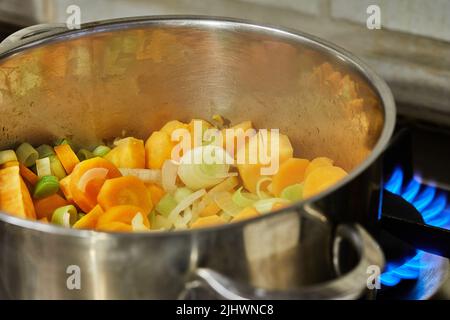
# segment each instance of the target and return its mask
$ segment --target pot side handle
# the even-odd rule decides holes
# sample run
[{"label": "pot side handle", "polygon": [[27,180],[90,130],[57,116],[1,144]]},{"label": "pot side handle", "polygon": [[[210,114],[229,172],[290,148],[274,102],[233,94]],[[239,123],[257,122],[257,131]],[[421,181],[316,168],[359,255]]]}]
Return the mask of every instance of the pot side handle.
[{"label": "pot side handle", "polygon": [[[332,251],[333,257],[333,262],[337,275],[336,279],[313,286],[297,289],[278,291],[264,289],[255,287],[249,284],[235,281],[227,276],[209,268],[199,268],[195,270],[191,281],[187,283],[185,289],[179,298],[196,298],[205,299],[198,296],[197,292],[207,292],[209,299],[211,293],[218,299],[235,300],[268,299],[268,300],[291,299],[356,299],[361,297],[367,289],[376,289],[368,286],[374,270],[382,271],[385,263],[384,256],[381,249],[377,243],[364,228],[357,224],[353,225],[342,224],[337,227]],[[341,246],[343,242],[349,243],[359,256],[359,262],[349,271],[341,274]]]}]

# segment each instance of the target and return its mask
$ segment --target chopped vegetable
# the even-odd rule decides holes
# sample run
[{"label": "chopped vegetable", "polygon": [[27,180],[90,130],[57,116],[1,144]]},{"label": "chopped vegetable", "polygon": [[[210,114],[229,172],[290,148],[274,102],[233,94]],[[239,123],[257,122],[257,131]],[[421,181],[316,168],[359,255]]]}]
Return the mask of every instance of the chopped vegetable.
[{"label": "chopped vegetable", "polygon": [[119,168],[119,170],[123,176],[134,176],[140,179],[142,182],[147,183],[156,183],[161,184],[161,170],[155,169],[145,169],[125,168]]},{"label": "chopped vegetable", "polygon": [[143,141],[141,140],[129,137],[116,141],[116,147],[112,149],[109,153],[104,156],[107,160],[111,161],[116,167],[123,168],[145,168],[145,150]]},{"label": "chopped vegetable", "polygon": [[160,213],[162,215],[166,217],[168,217],[171,211],[176,207],[178,203],[177,202],[171,194],[167,193],[166,193],[157,204],[156,207],[156,211]]},{"label": "chopped vegetable", "polygon": [[248,219],[259,216],[261,214],[253,207],[250,206],[245,208],[241,211],[235,216],[233,218],[231,221],[234,222],[243,220]]},{"label": "chopped vegetable", "polygon": [[225,212],[232,216],[234,216],[239,213],[242,209],[242,208],[233,201],[231,193],[227,192],[219,192],[214,195],[214,200],[217,205]]},{"label": "chopped vegetable", "polygon": [[210,216],[213,215],[217,215],[221,210],[221,209],[217,204],[216,202],[211,202],[203,209],[199,212],[199,216],[202,217]]},{"label": "chopped vegetable", "polygon": [[34,200],[34,206],[37,218],[40,219],[47,217],[50,221],[53,213],[57,208],[65,206],[69,204],[69,202],[65,199],[56,193],[55,194],[39,199]]},{"label": "chopped vegetable", "polygon": [[70,190],[70,180],[71,176],[69,175],[68,175],[59,181],[60,187],[60,189],[64,195],[66,199],[70,202],[74,201],[73,200],[73,197]]},{"label": "chopped vegetable", "polygon": [[253,205],[255,208],[259,213],[264,214],[269,212],[273,210],[273,206],[278,203],[281,204],[285,204],[283,205],[289,204],[289,201],[285,199],[279,198],[271,198],[267,199],[263,199],[256,202]]},{"label": "chopped vegetable", "polygon": [[80,149],[76,154],[79,160],[82,161],[89,159],[94,157],[94,154],[88,150],[86,149]]},{"label": "chopped vegetable", "polygon": [[62,179],[66,176],[66,172],[60,161],[57,156],[53,155],[50,155],[49,157],[51,170],[52,174],[56,176],[58,179]]},{"label": "chopped vegetable", "polygon": [[47,158],[38,159],[36,162],[36,169],[38,177],[41,178],[45,176],[49,176],[52,175],[50,159],[49,157],[45,157]]},{"label": "chopped vegetable", "polygon": [[176,188],[176,177],[177,179],[178,166],[171,160],[166,160],[163,165],[162,168],[162,185],[163,189],[167,192],[174,192]]},{"label": "chopped vegetable", "polygon": [[175,130],[180,129],[188,129],[189,126],[188,125],[177,120],[173,120],[168,122],[159,130],[166,133],[167,133],[170,138],[172,134]]},{"label": "chopped vegetable", "polygon": [[232,197],[233,202],[240,207],[246,207],[250,206],[259,199],[257,195],[256,197],[255,195],[250,193],[242,192],[243,187],[241,187],[236,191],[235,191]]},{"label": "chopped vegetable", "polygon": [[177,203],[181,202],[184,199],[188,196],[193,193],[193,191],[186,187],[181,187],[183,188],[177,188],[174,194],[174,198]]},{"label": "chopped vegetable", "polygon": [[297,184],[289,185],[281,191],[280,196],[281,198],[286,199],[293,202],[302,200],[303,198],[303,184]]},{"label": "chopped vegetable", "polygon": [[161,215],[156,215],[155,218],[154,225],[152,225],[152,229],[155,230],[170,230],[172,226],[172,225],[169,220],[165,217]]},{"label": "chopped vegetable", "polygon": [[[92,210],[97,203],[97,196],[102,186],[106,179],[110,179],[122,176],[119,171],[111,162],[99,157],[95,157],[84,161],[76,165],[71,175],[69,186],[70,193],[72,194],[73,200],[84,212],[88,212]],[[86,184],[84,190],[82,190],[78,187],[80,180],[86,172],[95,168],[103,168],[108,170],[106,177],[93,179]]]},{"label": "chopped vegetable", "polygon": [[95,229],[98,219],[104,212],[102,208],[98,205],[96,205],[93,209],[77,221],[73,226],[73,228],[78,229]]},{"label": "chopped vegetable", "polygon": [[106,180],[101,188],[97,198],[99,204],[105,211],[113,207],[121,205],[132,205],[141,208],[142,213],[146,215],[151,212],[153,205],[151,198],[146,187],[142,181],[133,176],[128,176],[124,177],[120,177]]},{"label": "chopped vegetable", "polygon": [[18,166],[14,166],[0,169],[0,210],[22,218],[36,219],[34,207],[28,190],[20,175],[19,168]]},{"label": "chopped vegetable", "polygon": [[103,145],[99,145],[94,149],[92,153],[94,157],[103,157],[107,155],[111,150],[112,149],[108,147]]},{"label": "chopped vegetable", "polygon": [[2,150],[4,151],[0,151],[0,165],[4,164],[10,161],[16,161],[18,160],[15,152],[13,151],[15,150]]},{"label": "chopped vegetable", "polygon": [[29,143],[22,143],[16,150],[16,154],[19,162],[23,164],[24,166],[29,167],[35,164],[35,163],[39,156],[38,151],[32,147]]},{"label": "chopped vegetable", "polygon": [[310,163],[307,159],[293,158],[288,159],[280,165],[278,172],[274,175],[272,185],[272,191],[275,196],[280,196],[282,190],[291,185],[301,183],[304,181],[304,177],[306,169]]},{"label": "chopped vegetable", "polygon": [[341,179],[345,177],[347,174],[342,168],[334,166],[323,166],[317,168],[309,174],[306,178],[304,183],[303,194],[305,198],[313,196],[317,194],[326,189],[337,182]]},{"label": "chopped vegetable", "polygon": [[72,205],[68,205],[59,208],[54,211],[51,220],[52,223],[62,226],[66,227],[70,227],[76,222],[77,218],[77,212],[76,208]]},{"label": "chopped vegetable", "polygon": [[267,184],[266,190],[272,181],[272,178],[268,177],[261,177],[258,181],[256,185],[256,194],[259,199],[266,199],[271,197],[266,193],[267,192],[262,191],[264,183],[265,184]]},{"label": "chopped vegetable", "polygon": [[34,188],[33,197],[37,199],[47,197],[59,191],[59,182],[57,177],[49,175],[50,176],[47,176],[41,177],[37,183]]},{"label": "chopped vegetable", "polygon": [[207,193],[206,192],[203,188],[191,194],[184,199],[180,202],[177,205],[170,213],[168,217],[168,220],[173,223],[179,214],[193,204],[193,202],[200,198]]},{"label": "chopped vegetable", "polygon": [[154,131],[148,139],[145,144],[146,162],[146,167],[152,169],[161,169],[165,161],[171,159],[171,152],[173,147],[173,143],[170,137],[166,132],[160,131]]},{"label": "chopped vegetable", "polygon": [[320,167],[329,166],[333,166],[333,160],[330,159],[326,157],[320,157],[313,159],[309,164],[305,170],[304,177],[306,180],[306,177],[316,169]]},{"label": "chopped vegetable", "polygon": [[184,184],[192,190],[200,190],[198,189],[213,187],[228,177],[228,172],[230,167],[229,163],[232,163],[233,161],[223,148],[212,145],[198,147],[190,150],[181,158],[179,167],[178,168],[178,175]]},{"label": "chopped vegetable", "polygon": [[193,223],[191,224],[191,228],[201,228],[214,226],[224,224],[227,222],[222,218],[216,215],[214,215],[212,216],[202,217],[198,219]]},{"label": "chopped vegetable", "polygon": [[142,223],[149,229],[149,223],[148,219],[146,215],[142,213],[142,208],[130,205],[118,205],[110,208],[100,215],[97,221],[97,225],[96,226],[97,230],[110,231],[109,223],[122,223],[129,226],[131,231],[132,229],[131,223],[134,217],[139,213],[142,215]]},{"label": "chopped vegetable", "polygon": [[146,184],[146,186],[150,194],[152,201],[153,204],[157,204],[162,198],[165,194],[164,190],[159,186],[155,184]]},{"label": "chopped vegetable", "polygon": [[67,174],[70,174],[76,165],[80,162],[76,155],[69,144],[63,144],[56,146],[54,149],[56,154],[58,158],[61,162]]},{"label": "chopped vegetable", "polygon": [[36,151],[38,151],[39,159],[46,158],[44,157],[49,157],[56,154],[55,153],[53,147],[50,146],[46,144],[43,144],[36,148]]},{"label": "chopped vegetable", "polygon": [[15,161],[9,161],[1,165],[0,166],[1,169],[13,166],[18,166],[22,164],[18,162],[20,161],[13,160]]},{"label": "chopped vegetable", "polygon": [[147,227],[144,223],[143,213],[138,212],[132,220],[131,222],[132,230],[136,232],[143,231],[148,231],[149,229],[149,224]]},{"label": "chopped vegetable", "polygon": [[26,181],[33,186],[38,182],[39,178],[35,173],[28,168],[23,165],[24,164],[19,164],[20,173],[24,180]]}]

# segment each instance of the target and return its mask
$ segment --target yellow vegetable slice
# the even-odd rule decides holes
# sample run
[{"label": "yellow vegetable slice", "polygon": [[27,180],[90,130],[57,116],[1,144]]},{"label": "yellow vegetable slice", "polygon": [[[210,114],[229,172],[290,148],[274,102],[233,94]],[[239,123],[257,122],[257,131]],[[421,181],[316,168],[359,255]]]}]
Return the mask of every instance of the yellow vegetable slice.
[{"label": "yellow vegetable slice", "polygon": [[310,197],[317,194],[331,186],[347,175],[347,174],[342,168],[334,166],[323,166],[316,169],[307,176],[304,183],[303,196],[305,198]]}]

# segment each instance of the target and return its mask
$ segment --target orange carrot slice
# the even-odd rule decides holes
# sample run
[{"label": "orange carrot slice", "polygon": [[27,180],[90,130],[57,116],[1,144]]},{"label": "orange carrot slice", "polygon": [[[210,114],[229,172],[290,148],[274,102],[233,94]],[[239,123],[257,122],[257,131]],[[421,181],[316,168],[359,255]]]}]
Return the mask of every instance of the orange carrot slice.
[{"label": "orange carrot slice", "polygon": [[206,206],[201,212],[200,210],[199,216],[202,217],[210,216],[215,215],[221,211],[221,208],[215,203],[217,202],[212,202]]},{"label": "orange carrot slice", "polygon": [[19,164],[20,173],[24,180],[31,184],[33,186],[38,182],[39,178],[34,172],[22,164]]},{"label": "orange carrot slice", "polygon": [[121,223],[131,226],[132,221],[136,214],[141,213],[143,217],[143,223],[147,228],[150,225],[146,214],[142,212],[142,208],[136,206],[130,205],[119,205],[111,208],[105,211],[105,213],[101,215],[98,219],[96,228],[99,230],[105,230],[105,225],[115,222]]},{"label": "orange carrot slice", "polygon": [[36,219],[35,211],[30,194],[25,184],[20,175],[19,166],[12,166],[0,170],[0,210],[22,218]]},{"label": "orange carrot slice", "polygon": [[216,215],[211,215],[213,216],[202,217],[198,218],[195,222],[191,224],[191,228],[200,228],[207,227],[224,224],[227,222],[222,218]]},{"label": "orange carrot slice", "polygon": [[52,215],[55,210],[60,207],[65,206],[69,204],[67,200],[64,199],[64,198],[57,194],[53,194],[53,195],[40,199],[38,199],[34,200],[34,206],[36,213],[37,218],[40,219],[46,218],[49,220],[51,220]]},{"label": "orange carrot slice", "polygon": [[310,197],[326,189],[334,184],[347,175],[347,174],[342,168],[334,166],[323,166],[316,169],[307,176],[304,183],[303,196],[305,198]]},{"label": "orange carrot slice", "polygon": [[108,222],[110,223],[101,224],[97,229],[98,231],[113,232],[129,232],[133,231],[132,226],[128,224],[120,222]]},{"label": "orange carrot slice", "polygon": [[249,219],[260,215],[260,213],[253,207],[246,207],[235,216],[232,220],[232,222],[234,222]]},{"label": "orange carrot slice", "polygon": [[146,184],[146,186],[150,194],[151,198],[153,204],[157,204],[161,199],[164,196],[165,192],[161,187],[155,184]]},{"label": "orange carrot slice", "polygon": [[119,140],[117,143],[117,146],[104,156],[104,158],[112,162],[116,167],[121,168],[145,168],[145,151],[144,144],[143,140],[137,139],[130,137]]},{"label": "orange carrot slice", "polygon": [[274,195],[279,196],[283,189],[288,186],[294,184],[303,182],[304,176],[305,171],[309,164],[309,160],[297,158],[290,158],[280,165],[278,172],[274,175],[272,183],[272,191]]},{"label": "orange carrot slice", "polygon": [[67,174],[70,174],[73,170],[76,165],[80,162],[78,158],[70,146],[70,145],[66,144],[62,144],[55,147],[54,148],[56,154],[58,158],[62,164]]},{"label": "orange carrot slice", "polygon": [[73,202],[73,197],[70,190],[70,183],[71,175],[67,175],[67,176],[60,180],[59,182],[61,191],[62,191],[65,197],[69,202]]},{"label": "orange carrot slice", "polygon": [[99,218],[104,212],[100,206],[96,205],[93,209],[80,219],[73,225],[73,228],[78,229],[95,229]]},{"label": "orange carrot slice", "polygon": [[138,178],[134,176],[126,176],[112,179],[105,181],[98,195],[97,199],[100,206],[105,210],[107,210],[113,207],[121,205],[129,205],[141,208],[141,212],[146,216],[153,208],[151,197],[144,183]]},{"label": "orange carrot slice", "polygon": [[[99,157],[95,157],[84,161],[76,165],[70,176],[69,189],[75,203],[85,212],[91,211],[97,204],[97,196],[102,186],[106,179],[116,178],[121,176],[120,172],[112,163],[105,159]],[[80,190],[79,183],[85,173],[94,168],[104,168],[109,170],[104,178],[93,179],[86,184],[84,190]]]},{"label": "orange carrot slice", "polygon": [[306,169],[304,175],[305,178],[316,169],[320,167],[329,166],[333,166],[333,160],[326,157],[319,157],[312,160]]}]

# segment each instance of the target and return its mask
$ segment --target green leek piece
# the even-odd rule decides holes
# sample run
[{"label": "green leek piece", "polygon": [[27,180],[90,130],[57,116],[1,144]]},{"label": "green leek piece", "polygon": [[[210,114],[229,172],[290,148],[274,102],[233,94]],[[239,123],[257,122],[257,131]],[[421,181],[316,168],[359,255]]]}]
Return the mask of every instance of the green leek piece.
[{"label": "green leek piece", "polygon": [[22,143],[16,150],[16,154],[19,162],[23,164],[24,166],[29,167],[35,164],[35,163],[39,156],[38,151],[35,149],[28,143]]},{"label": "green leek piece", "polygon": [[54,194],[59,191],[59,182],[57,177],[55,176],[50,175],[40,178],[36,185],[34,189],[33,197],[36,198],[44,198]]},{"label": "green leek piece", "polygon": [[176,201],[172,195],[168,193],[166,193],[161,199],[158,203],[155,208],[160,214],[166,217],[168,216],[173,209],[177,206],[177,202]]}]

